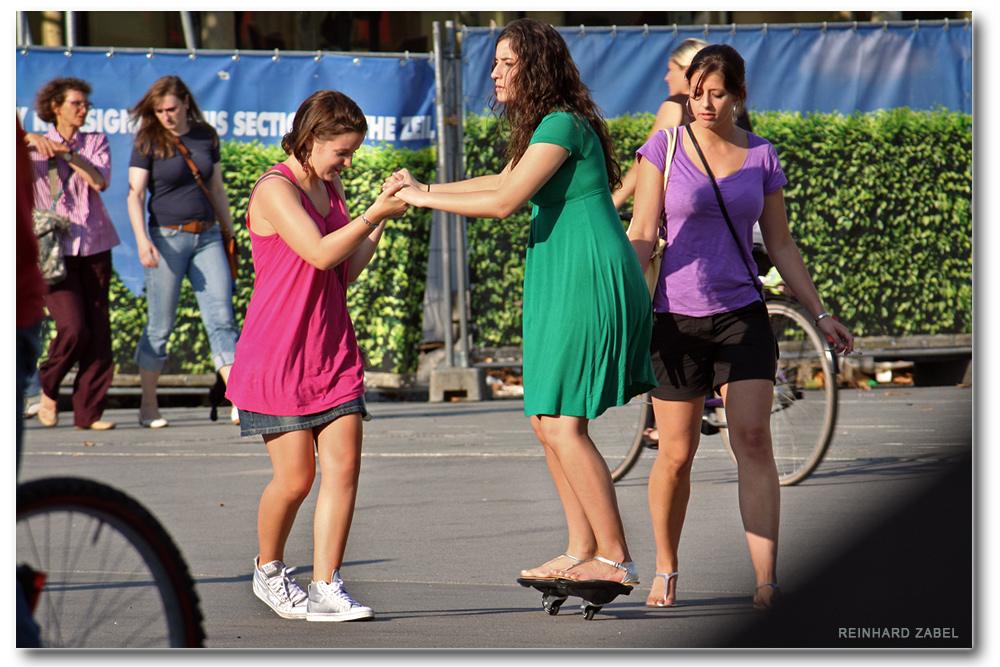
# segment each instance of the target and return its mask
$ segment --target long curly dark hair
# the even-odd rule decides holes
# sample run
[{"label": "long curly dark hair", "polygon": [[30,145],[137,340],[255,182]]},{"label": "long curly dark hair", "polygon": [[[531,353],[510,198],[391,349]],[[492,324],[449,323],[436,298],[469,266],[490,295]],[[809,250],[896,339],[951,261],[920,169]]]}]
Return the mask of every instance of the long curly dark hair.
[{"label": "long curly dark hair", "polygon": [[510,22],[498,35],[496,44],[509,39],[509,46],[518,59],[511,77],[512,94],[506,103],[501,103],[492,95],[489,102],[491,110],[504,122],[511,127],[505,156],[515,166],[529,146],[531,136],[545,115],[561,109],[570,112],[589,124],[598,135],[603,149],[609,182],[613,192],[621,183],[621,167],[615,156],[611,139],[601,111],[591,98],[590,91],[581,81],[579,72],[561,35],[549,24],[534,19],[524,18]]},{"label": "long curly dark hair", "polygon": [[135,144],[141,154],[150,155],[157,159],[171,158],[176,152],[176,143],[173,134],[165,128],[156,116],[156,107],[167,95],[172,95],[180,99],[182,103],[188,103],[187,117],[190,127],[202,126],[210,130],[217,144],[219,138],[213,127],[205,121],[199,108],[187,85],[178,76],[168,75],[160,78],[149,88],[142,98],[129,112],[131,122],[138,125]]}]

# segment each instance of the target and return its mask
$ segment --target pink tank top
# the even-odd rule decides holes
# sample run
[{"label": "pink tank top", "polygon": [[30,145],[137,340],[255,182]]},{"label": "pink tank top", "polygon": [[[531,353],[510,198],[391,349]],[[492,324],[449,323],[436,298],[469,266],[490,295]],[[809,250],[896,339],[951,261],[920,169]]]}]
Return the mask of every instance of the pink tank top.
[{"label": "pink tank top", "polygon": [[[250,230],[252,254],[255,276],[254,287],[229,379],[226,395],[240,409],[272,415],[307,415],[323,411],[364,395],[363,369],[354,330],[346,305],[347,259],[334,269],[325,271],[313,267],[293,251],[278,234],[261,236],[253,232],[248,212],[247,225]],[[331,185],[326,183],[332,209],[324,219],[300,191],[300,199],[324,236],[350,222],[344,203]],[[295,181],[290,169],[282,163],[272,169]]]}]

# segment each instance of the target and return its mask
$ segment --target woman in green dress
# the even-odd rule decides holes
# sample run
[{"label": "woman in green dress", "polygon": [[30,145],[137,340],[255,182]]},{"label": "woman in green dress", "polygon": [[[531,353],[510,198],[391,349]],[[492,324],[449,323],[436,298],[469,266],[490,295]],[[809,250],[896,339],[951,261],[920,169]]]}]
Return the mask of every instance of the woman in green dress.
[{"label": "woman in green dress", "polygon": [[613,485],[607,465],[588,434],[588,421],[656,385],[648,351],[651,333],[651,305],[639,263],[612,202],[611,191],[619,185],[621,172],[612,150],[610,135],[559,33],[549,25],[529,18],[510,23],[498,36],[492,78],[496,84],[492,106],[509,125],[508,162],[502,173],[446,184],[422,184],[404,168],[386,180],[406,183],[396,196],[410,204],[477,218],[506,218],[531,202],[532,216],[525,271],[523,332],[525,412],[545,450],[546,459],[566,515],[569,536],[565,553],[535,568],[522,571],[522,578],[559,578],[639,583],[627,545]]}]

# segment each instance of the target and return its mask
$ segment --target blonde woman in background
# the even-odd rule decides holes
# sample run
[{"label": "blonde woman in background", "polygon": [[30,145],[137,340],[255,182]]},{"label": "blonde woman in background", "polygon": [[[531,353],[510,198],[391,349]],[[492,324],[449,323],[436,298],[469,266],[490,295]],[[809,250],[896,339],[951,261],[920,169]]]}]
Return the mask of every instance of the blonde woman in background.
[{"label": "blonde woman in background", "polygon": [[[670,95],[660,106],[646,140],[649,141],[657,132],[669,128],[688,124],[694,119],[688,110],[687,104],[689,87],[685,74],[687,68],[696,53],[708,44],[704,41],[692,38],[685,40],[672,51],[668,63],[668,71],[664,78],[669,87]],[[638,161],[624,174],[621,187],[613,193],[613,200],[616,209],[620,209],[623,205],[635,192],[638,169]]]}]

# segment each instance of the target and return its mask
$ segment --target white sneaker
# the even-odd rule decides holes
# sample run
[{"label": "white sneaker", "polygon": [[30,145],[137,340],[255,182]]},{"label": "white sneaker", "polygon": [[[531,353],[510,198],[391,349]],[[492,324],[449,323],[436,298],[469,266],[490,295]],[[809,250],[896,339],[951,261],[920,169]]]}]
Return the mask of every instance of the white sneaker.
[{"label": "white sneaker", "polygon": [[257,597],[263,601],[275,611],[281,617],[291,619],[301,619],[306,617],[308,596],[289,575],[295,568],[286,568],[283,562],[278,560],[259,566],[257,557],[254,561],[253,590]]},{"label": "white sneaker", "polygon": [[352,598],[344,586],[344,582],[339,575],[339,571],[335,571],[331,583],[322,582],[311,582],[308,588],[307,621],[335,622],[357,620],[366,620],[375,617],[372,608],[362,605]]}]

